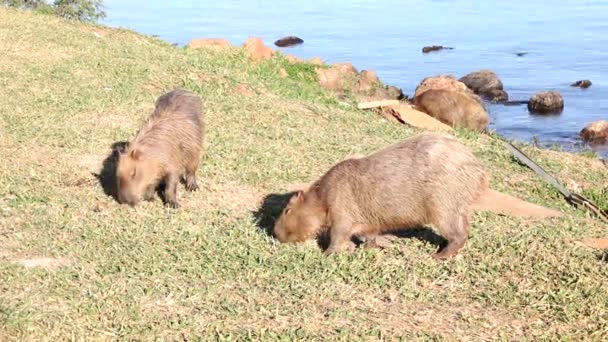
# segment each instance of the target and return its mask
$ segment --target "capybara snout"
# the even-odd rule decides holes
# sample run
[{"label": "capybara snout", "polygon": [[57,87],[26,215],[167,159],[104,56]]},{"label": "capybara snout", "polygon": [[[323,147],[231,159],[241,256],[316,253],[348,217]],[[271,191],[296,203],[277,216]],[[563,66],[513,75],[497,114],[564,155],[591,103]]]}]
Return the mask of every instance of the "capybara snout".
[{"label": "capybara snout", "polygon": [[317,226],[321,223],[312,215],[306,215],[312,209],[304,207],[306,206],[304,199],[305,193],[302,191],[297,191],[292,195],[275,224],[273,230],[273,234],[280,242],[287,243],[291,243],[302,242],[314,237],[318,231]]},{"label": "capybara snout", "polygon": [[120,152],[116,180],[117,178],[118,199],[119,203],[134,206],[138,204],[142,198],[150,201],[153,197],[156,186],[159,180],[157,175],[153,172],[158,166],[154,165],[154,160],[146,160],[144,155],[136,149]]},{"label": "capybara snout", "polygon": [[166,206],[175,208],[180,207],[177,198],[177,187],[181,178],[185,178],[187,190],[193,191],[198,189],[196,177],[202,146],[202,139],[204,128],[202,108],[202,101],[196,94],[183,90],[174,90],[158,98],[155,110],[140,129],[135,138],[119,155],[116,173],[118,202],[134,206],[142,200],[152,200],[157,187],[162,181],[165,185],[164,198]]}]

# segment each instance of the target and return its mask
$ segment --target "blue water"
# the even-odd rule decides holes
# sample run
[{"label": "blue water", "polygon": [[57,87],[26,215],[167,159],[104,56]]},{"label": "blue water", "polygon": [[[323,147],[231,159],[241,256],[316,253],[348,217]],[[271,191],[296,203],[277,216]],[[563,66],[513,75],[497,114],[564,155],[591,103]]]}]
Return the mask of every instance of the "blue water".
[{"label": "blue water", "polygon": [[[505,136],[525,141],[536,139],[543,145],[561,144],[566,150],[583,148],[577,133],[589,122],[608,118],[608,1],[577,1],[558,0],[550,2],[536,0],[500,2],[478,0],[464,1],[421,0],[417,1],[375,0],[336,1],[314,0],[294,2],[240,0],[208,1],[132,1],[104,0],[108,16],[104,23],[113,26],[127,27],[146,34],[156,35],[172,43],[185,44],[192,38],[215,37],[226,38],[238,46],[250,35],[261,36],[268,45],[285,35],[296,35],[304,39],[304,45],[284,50],[303,58],[318,56],[329,62],[351,62],[360,69],[374,69],[385,83],[401,87],[406,94],[412,94],[422,78],[438,74],[451,74],[460,77],[472,71],[489,68],[499,75],[512,100],[527,100],[533,93],[543,90],[558,90],[565,98],[565,108],[561,116],[531,116],[525,106],[506,107],[501,105],[488,105],[492,127]],[[421,51],[422,46],[435,44],[450,46],[456,49],[423,55]],[[590,79],[594,84],[585,91],[568,85],[579,79]],[[608,155],[606,149],[599,149],[602,155]],[[517,56],[517,52],[526,52],[522,58]]]}]

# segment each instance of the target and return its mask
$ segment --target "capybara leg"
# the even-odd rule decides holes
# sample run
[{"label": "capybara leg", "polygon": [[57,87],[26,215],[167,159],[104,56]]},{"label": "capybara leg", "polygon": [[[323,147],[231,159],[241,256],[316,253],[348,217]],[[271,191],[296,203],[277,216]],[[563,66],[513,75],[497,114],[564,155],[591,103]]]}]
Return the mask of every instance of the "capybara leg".
[{"label": "capybara leg", "polygon": [[165,199],[165,205],[172,208],[179,208],[179,204],[177,200],[177,188],[179,181],[179,177],[176,173],[171,173],[165,177],[165,191],[164,195]]},{"label": "capybara leg", "polygon": [[444,238],[447,238],[448,244],[437,253],[434,256],[435,259],[446,259],[455,255],[464,245],[468,238],[469,226],[469,214],[460,214],[456,220],[456,222],[448,223],[448,218],[444,218],[444,224],[439,227]]},{"label": "capybara leg", "polygon": [[151,201],[154,199],[155,191],[155,186],[150,186],[145,190],[143,198],[146,201]]},{"label": "capybara leg", "polygon": [[197,191],[199,188],[196,178],[196,173],[198,166],[198,158],[197,161],[193,163],[186,168],[185,179],[185,186],[188,191]]},{"label": "capybara leg", "polygon": [[199,187],[196,180],[195,174],[192,174],[186,173],[185,179],[186,183],[185,186],[188,191],[196,191],[200,188]]},{"label": "capybara leg", "polygon": [[324,255],[330,255],[344,251],[353,251],[355,248],[355,243],[351,240],[353,233],[350,224],[343,223],[345,224],[335,224],[330,230],[330,243],[329,247],[325,250]]}]

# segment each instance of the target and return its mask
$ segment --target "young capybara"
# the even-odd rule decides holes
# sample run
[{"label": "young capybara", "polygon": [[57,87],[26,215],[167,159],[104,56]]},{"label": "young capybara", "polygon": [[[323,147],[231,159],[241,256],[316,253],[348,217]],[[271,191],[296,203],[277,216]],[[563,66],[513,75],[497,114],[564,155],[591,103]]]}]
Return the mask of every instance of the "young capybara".
[{"label": "young capybara", "polygon": [[198,189],[196,174],[201,154],[204,126],[201,99],[194,93],[183,90],[174,90],[158,98],[155,109],[125,150],[120,153],[116,172],[118,201],[134,206],[142,199],[147,200],[152,200],[157,186],[163,181],[165,185],[164,197],[166,206],[174,208],[180,207],[177,198],[177,187],[180,180],[184,176],[186,190],[193,191]]},{"label": "young capybara", "polygon": [[413,101],[415,108],[433,117],[446,124],[453,126],[469,128],[475,130],[480,131],[486,128],[489,122],[489,117],[483,106],[471,96],[463,92],[452,91],[443,89],[431,89],[415,97]]},{"label": "young capybara", "polygon": [[446,258],[455,254],[465,243],[468,237],[471,205],[488,187],[488,175],[481,164],[466,147],[452,137],[436,133],[425,133],[388,147],[363,158],[347,159],[335,165],[306,191],[298,191],[290,199],[274,226],[274,235],[280,242],[300,242],[317,237],[324,227],[328,229],[330,243],[325,253],[330,254],[353,248],[352,236],[373,237],[386,232],[432,224],[449,243],[434,256],[438,258]]}]

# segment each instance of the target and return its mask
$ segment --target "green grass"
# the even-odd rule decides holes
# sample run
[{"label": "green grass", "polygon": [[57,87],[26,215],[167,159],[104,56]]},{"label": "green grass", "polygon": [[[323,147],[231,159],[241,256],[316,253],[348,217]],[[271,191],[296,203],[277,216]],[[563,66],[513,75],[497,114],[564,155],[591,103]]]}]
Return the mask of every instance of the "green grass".
[{"label": "green grass", "polygon": [[[496,139],[462,130],[455,133],[492,171],[494,189],[561,210],[565,215],[560,219],[530,220],[476,212],[468,245],[454,260],[440,263],[430,259],[435,247],[414,239],[403,239],[385,251],[367,250],[330,258],[324,257],[314,242],[298,245],[280,245],[257,227],[255,211],[264,195],[285,192],[292,183],[312,181],[334,163],[351,154],[365,154],[420,132],[414,129],[388,122],[374,113],[358,111],[317,86],[312,65],[290,65],[280,56],[258,64],[250,63],[238,48],[221,53],[183,49],[128,31],[65,21],[55,18],[0,9],[0,214],[0,340],[294,340],[390,340],[535,339],[599,340],[608,335],[608,268],[604,254],[579,245],[576,241],[606,235],[606,225],[563,202],[558,193],[525,167],[517,163]],[[105,194],[93,173],[114,142],[130,140],[160,94],[175,88],[191,89],[203,97],[207,118],[206,152],[198,174],[203,190],[192,194],[179,189],[182,210],[165,209],[158,200],[135,209],[122,207]],[[602,206],[608,206],[606,169],[597,159],[524,146],[523,150],[566,184],[573,180]],[[44,257],[55,258],[64,266],[25,268],[22,261]],[[240,95],[238,85],[248,85],[256,95]],[[288,71],[288,78],[279,77],[280,67]]]}]

